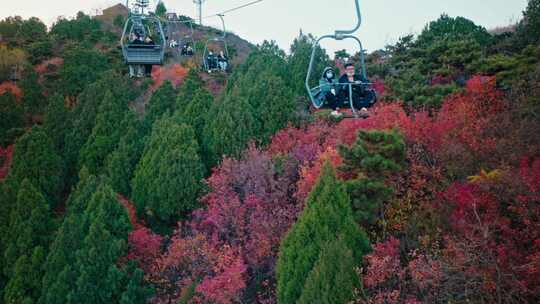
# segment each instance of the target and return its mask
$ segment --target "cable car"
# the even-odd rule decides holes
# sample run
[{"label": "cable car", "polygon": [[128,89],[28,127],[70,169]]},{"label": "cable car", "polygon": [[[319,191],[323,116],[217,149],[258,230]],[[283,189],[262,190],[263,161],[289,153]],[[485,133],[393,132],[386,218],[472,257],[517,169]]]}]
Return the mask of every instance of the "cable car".
[{"label": "cable car", "polygon": [[[370,83],[367,78],[364,49],[361,42],[357,37],[353,35],[361,26],[361,17],[359,0],[355,0],[357,19],[357,25],[351,30],[336,30],[334,34],[325,35],[317,39],[313,46],[312,52],[305,82],[308,95],[312,104],[315,109],[330,108],[335,109],[342,105],[350,108],[352,112],[352,118],[367,117],[367,109],[376,103],[377,96]],[[328,78],[328,73],[332,68],[326,68],[321,77],[318,86],[312,87],[310,83],[311,78],[314,68],[316,53],[321,41],[330,39],[338,41],[349,40],[353,40],[358,46],[360,57],[360,61],[361,71],[358,75],[354,66],[350,63],[346,65],[346,73],[337,80],[333,77]]]},{"label": "cable car", "polygon": [[[226,37],[226,31],[224,17],[223,13],[217,15],[221,19],[223,28],[223,32],[222,36],[208,39],[205,45],[203,56],[203,65],[204,69],[210,73],[215,71],[226,72],[230,71],[229,58],[229,52]],[[222,44],[224,48],[222,48],[217,55],[215,49],[210,49],[210,45],[215,45],[217,44]]]},{"label": "cable car", "polygon": [[144,13],[144,9],[149,5],[148,0],[136,0],[135,9],[131,10],[128,18],[126,21],[120,43],[124,60],[129,67],[131,77],[141,77],[151,75],[152,65],[163,65],[166,45],[166,40],[163,28],[161,22],[157,17]]}]

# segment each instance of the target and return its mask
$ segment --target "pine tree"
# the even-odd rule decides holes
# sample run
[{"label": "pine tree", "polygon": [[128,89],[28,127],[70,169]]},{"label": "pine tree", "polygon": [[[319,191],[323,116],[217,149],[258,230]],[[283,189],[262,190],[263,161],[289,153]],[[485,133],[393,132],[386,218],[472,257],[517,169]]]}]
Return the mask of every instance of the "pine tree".
[{"label": "pine tree", "polygon": [[204,131],[209,121],[209,110],[212,106],[214,104],[213,97],[206,89],[202,88],[195,91],[194,96],[185,108],[179,108],[175,114],[175,118],[181,123],[189,124],[195,132],[196,138],[200,148],[201,148],[201,158],[206,168],[206,172],[209,172],[211,168],[211,157],[209,151],[207,151],[207,144],[205,146]]},{"label": "pine tree", "polygon": [[118,201],[115,194],[104,178],[98,178],[83,172],[80,183],[68,201],[68,214],[56,236],[44,267],[43,290],[39,303],[47,304],[82,303],[113,303],[118,301],[129,283],[125,276],[125,272],[117,266],[118,259],[127,253],[127,240],[128,234],[132,227],[126,210]]},{"label": "pine tree", "polygon": [[46,106],[46,99],[42,92],[44,90],[41,86],[38,81],[38,74],[32,69],[28,69],[21,81],[20,85],[23,92],[23,105],[27,114],[35,114],[42,113]]},{"label": "pine tree", "polygon": [[0,146],[6,146],[13,142],[17,134],[18,133],[22,132],[21,129],[24,125],[24,113],[22,108],[13,95],[9,93],[4,94],[0,95]]},{"label": "pine tree", "polygon": [[67,295],[70,302],[85,304],[112,303],[120,286],[119,285],[122,274],[115,264],[126,246],[125,241],[115,239],[111,234],[99,220],[96,220],[91,223],[88,234],[84,239],[81,249],[77,251],[75,268],[78,276],[75,282],[76,288]]},{"label": "pine tree", "polygon": [[125,270],[124,269],[127,280],[127,284],[123,284],[126,286],[124,291],[121,296],[119,304],[145,304],[148,297],[153,293],[151,289],[145,286],[144,285],[144,272],[140,269],[136,269],[132,264],[128,264]]},{"label": "pine tree", "polygon": [[364,225],[374,224],[378,216],[377,210],[381,207],[383,202],[389,199],[392,195],[393,191],[390,187],[386,185],[386,180],[389,175],[400,170],[405,160],[405,145],[403,137],[395,131],[359,131],[357,141],[349,148],[344,146],[340,147],[340,153],[344,160],[344,164],[339,168],[344,172],[356,177],[346,182],[346,188],[351,198],[352,206],[356,220]]},{"label": "pine tree", "polygon": [[529,0],[528,5],[525,11],[523,20],[518,28],[520,34],[523,38],[525,42],[531,44],[540,42],[540,0]]},{"label": "pine tree", "polygon": [[43,247],[37,246],[29,253],[24,254],[18,258],[15,264],[13,274],[5,289],[4,299],[5,303],[14,303],[31,304],[36,303],[39,298],[41,291],[41,279],[43,275],[42,266],[45,260],[45,251]]},{"label": "pine tree", "polygon": [[110,186],[102,182],[89,201],[85,216],[88,228],[88,232],[76,254],[75,271],[76,276],[75,287],[68,295],[68,301],[82,303],[110,303],[120,298],[124,288],[123,283],[124,272],[117,265],[118,259],[127,253],[127,240],[128,234],[132,227],[126,210],[118,201]]},{"label": "pine tree", "polygon": [[165,81],[153,94],[148,104],[145,115],[145,125],[147,130],[151,129],[154,122],[160,119],[162,115],[167,112],[172,113],[175,111],[175,108],[177,93],[170,81]]},{"label": "pine tree", "polygon": [[105,159],[116,147],[120,138],[124,134],[125,126],[130,121],[125,121],[124,116],[131,120],[136,119],[133,115],[129,116],[125,116],[125,112],[127,108],[116,100],[111,92],[107,92],[104,99],[100,105],[96,119],[96,123],[87,141],[80,151],[79,162],[79,168],[85,166],[91,174],[97,174],[101,173]]},{"label": "pine tree", "polygon": [[50,240],[51,234],[54,229],[48,204],[46,202],[44,197],[28,179],[24,179],[21,184],[17,196],[16,204],[11,213],[6,248],[4,253],[5,265],[4,272],[9,278],[13,271],[13,267],[19,257],[32,251],[37,246],[47,247]]},{"label": "pine tree", "polygon": [[174,119],[166,116],[155,123],[150,137],[146,144],[142,157],[137,167],[132,181],[133,197],[138,213],[145,216],[155,227],[161,225],[170,225],[183,218],[198,205],[197,200],[202,187],[201,182],[204,170],[199,154],[199,149],[194,132],[188,125],[175,123]]},{"label": "pine tree", "polygon": [[0,183],[0,258],[0,299],[3,299],[3,293],[5,285],[7,284],[8,278],[5,274],[4,271],[8,265],[4,255],[7,247],[10,242],[9,226],[11,212],[16,204],[16,190],[19,186],[14,184],[9,178]]},{"label": "pine tree", "polygon": [[156,15],[162,17],[164,17],[167,12],[167,9],[163,1],[159,1],[156,7],[155,12]]},{"label": "pine tree", "polygon": [[236,98],[232,96],[226,98],[223,102],[214,104],[210,110],[209,115],[209,120],[205,128],[204,133],[205,151],[208,151],[210,160],[209,164],[212,167],[221,161],[222,156],[238,157],[242,151],[246,148],[250,140],[256,136],[256,123],[252,107],[246,99],[240,97]]},{"label": "pine tree", "polygon": [[94,193],[97,191],[100,184],[100,180],[94,176],[89,175],[87,170],[83,169],[81,172],[80,180],[77,186],[71,194],[67,203],[67,214],[59,229],[51,246],[44,267],[44,273],[42,293],[39,304],[63,304],[68,303],[66,296],[68,292],[74,289],[76,276],[75,268],[75,253],[81,246],[87,229],[86,224],[87,222],[84,213]]},{"label": "pine tree", "polygon": [[96,123],[96,117],[101,104],[104,99],[107,92],[112,92],[114,100],[123,105],[127,106],[129,100],[135,99],[137,91],[131,88],[129,80],[113,72],[106,73],[96,82],[86,87],[84,91],[79,95],[76,106],[70,113],[69,129],[66,135],[64,157],[67,169],[67,173],[68,185],[73,185],[77,183],[77,175],[82,168],[78,167],[80,151],[87,141],[93,130]]},{"label": "pine tree", "polygon": [[351,251],[341,239],[327,243],[323,248],[320,257],[306,279],[305,285],[298,303],[303,304],[319,303],[324,304],[346,304],[351,302],[354,298],[354,293],[356,289],[360,287],[358,275],[355,270],[356,263],[353,258]]},{"label": "pine tree", "polygon": [[49,204],[53,207],[59,202],[64,186],[64,168],[62,160],[57,154],[54,145],[52,141],[42,127],[33,127],[29,132],[17,140],[14,151],[12,167],[9,176],[17,182],[21,182],[27,178],[45,197]]},{"label": "pine tree", "polygon": [[128,111],[123,123],[125,130],[118,144],[118,146],[107,158],[105,162],[106,166],[105,171],[110,179],[111,185],[115,191],[124,195],[125,196],[130,196],[131,190],[130,180],[132,179],[135,168],[143,152],[145,139],[142,128],[142,124],[137,119],[132,111]]},{"label": "pine tree", "polygon": [[[315,43],[315,38],[309,34],[307,35],[300,32],[299,36],[294,40],[291,46],[287,64],[288,70],[291,78],[290,81],[295,95],[300,96],[304,96],[306,90],[305,85],[306,69],[309,65],[314,43]],[[317,46],[312,74],[313,87],[314,86],[318,85],[318,81],[326,67],[330,66],[330,61],[328,56],[324,50],[319,46]]]},{"label": "pine tree", "polygon": [[50,99],[49,104],[46,110],[44,120],[43,126],[45,130],[48,135],[52,140],[56,148],[57,153],[61,156],[64,151],[64,146],[66,133],[69,125],[69,113],[67,107],[66,109],[64,98],[60,95],[56,94]]},{"label": "pine tree", "polygon": [[192,103],[196,93],[202,90],[206,91],[204,84],[202,80],[199,76],[196,69],[190,69],[182,85],[179,89],[178,96],[176,102],[176,108],[178,111],[182,111]]},{"label": "pine tree", "polygon": [[308,276],[315,266],[323,248],[326,244],[340,238],[348,249],[353,252],[353,259],[356,263],[360,262],[362,257],[369,249],[369,242],[367,237],[354,221],[349,199],[342,184],[338,181],[334,170],[330,164],[326,163],[323,168],[319,180],[308,197],[304,210],[296,224],[291,228],[281,243],[278,261],[276,270],[277,274],[277,294],[279,303],[296,303],[302,294]]}]

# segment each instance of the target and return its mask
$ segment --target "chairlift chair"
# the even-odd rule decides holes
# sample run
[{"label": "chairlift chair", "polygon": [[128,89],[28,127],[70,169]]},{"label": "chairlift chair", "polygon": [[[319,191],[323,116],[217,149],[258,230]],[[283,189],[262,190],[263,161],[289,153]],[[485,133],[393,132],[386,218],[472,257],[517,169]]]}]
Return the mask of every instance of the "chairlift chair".
[{"label": "chairlift chair", "polygon": [[[355,0],[357,20],[356,26],[351,30],[336,30],[334,34],[324,35],[317,39],[313,46],[311,57],[305,81],[307,92],[313,106],[317,109],[324,108],[325,102],[325,97],[321,92],[321,87],[320,85],[312,87],[310,83],[311,78],[314,68],[317,48],[319,47],[321,41],[326,40],[334,40],[338,41],[349,40],[353,40],[358,46],[360,56],[361,72],[363,79],[367,79],[367,76],[364,50],[360,39],[353,35],[361,26],[361,16],[359,0]],[[353,91],[358,90],[364,90],[369,98],[373,99],[369,102],[373,103],[376,99],[375,91],[372,88],[372,84],[368,82],[360,82],[344,84],[336,83],[336,87],[340,90],[348,90],[348,103],[351,109],[353,117],[360,117],[361,115],[354,105],[355,103]]]}]

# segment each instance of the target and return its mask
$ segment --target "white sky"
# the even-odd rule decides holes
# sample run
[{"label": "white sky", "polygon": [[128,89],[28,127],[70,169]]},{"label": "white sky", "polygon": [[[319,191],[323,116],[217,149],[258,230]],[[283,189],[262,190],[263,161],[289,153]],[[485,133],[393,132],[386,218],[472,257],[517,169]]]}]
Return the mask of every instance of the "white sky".
[{"label": "white sky", "polygon": [[[489,29],[514,23],[518,21],[527,5],[527,0],[361,0],[363,25],[356,35],[360,38],[368,51],[384,47],[386,44],[393,43],[401,36],[412,33],[419,33],[427,22],[437,19],[443,12],[453,16],[463,16]],[[352,27],[355,23],[354,8],[354,0],[265,0],[264,2],[228,14],[225,18],[229,30],[254,43],[261,43],[264,39],[276,40],[281,47],[287,50],[301,28],[305,33],[311,33],[317,36],[333,33],[335,29]],[[78,11],[93,14],[98,10],[123,1],[111,0],[0,0],[0,18],[12,15],[19,15],[24,17],[37,16],[50,25],[59,16],[74,16]],[[252,0],[207,0],[204,7],[204,15],[209,15],[250,2]],[[196,11],[192,0],[164,0],[168,9],[195,17]],[[344,48],[352,50],[350,44],[343,42],[333,42],[322,45],[332,51]],[[220,26],[218,18],[211,18],[203,21],[210,25]]]}]

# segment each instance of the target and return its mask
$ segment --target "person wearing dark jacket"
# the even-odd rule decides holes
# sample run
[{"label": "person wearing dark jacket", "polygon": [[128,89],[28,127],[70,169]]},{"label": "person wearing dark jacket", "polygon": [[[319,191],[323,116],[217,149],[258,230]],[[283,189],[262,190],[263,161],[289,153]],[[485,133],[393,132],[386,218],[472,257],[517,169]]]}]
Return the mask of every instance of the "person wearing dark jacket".
[{"label": "person wearing dark jacket", "polygon": [[321,78],[319,82],[319,88],[320,92],[318,96],[324,108],[331,108],[332,110],[336,110],[339,108],[338,97],[338,91],[337,82],[335,78],[335,74],[333,68],[327,66],[324,70]]},{"label": "person wearing dark jacket", "polygon": [[345,66],[345,74],[342,75],[339,80],[340,88],[339,99],[342,104],[350,104],[350,95],[349,86],[353,87],[352,88],[352,101],[355,108],[363,111],[367,111],[367,108],[373,106],[376,100],[374,91],[366,87],[365,83],[368,83],[368,80],[362,75],[357,74],[355,70],[354,64],[348,62]]}]

